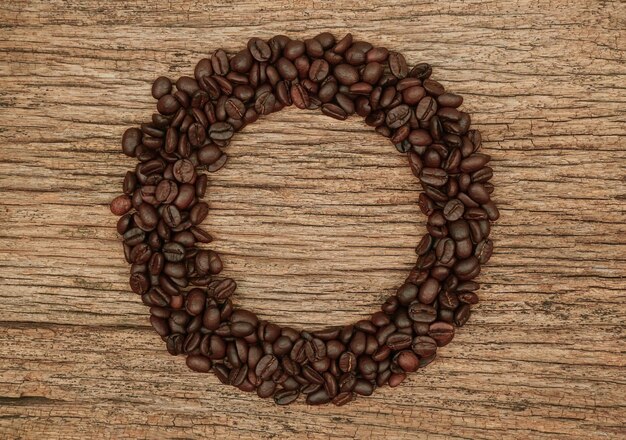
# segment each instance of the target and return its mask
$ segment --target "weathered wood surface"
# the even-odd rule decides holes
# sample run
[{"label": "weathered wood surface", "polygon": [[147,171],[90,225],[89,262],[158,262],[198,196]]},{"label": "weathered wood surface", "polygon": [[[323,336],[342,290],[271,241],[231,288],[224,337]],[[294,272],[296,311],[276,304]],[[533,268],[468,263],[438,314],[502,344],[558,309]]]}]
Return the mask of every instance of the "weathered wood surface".
[{"label": "weathered wood surface", "polygon": [[[395,2],[280,2],[247,1],[220,5],[207,2],[90,2],[1,2],[0,15],[0,438],[498,438],[589,439],[622,438],[626,435],[625,339],[626,211],[626,94],[626,5],[617,1]],[[183,358],[171,358],[148,323],[146,309],[127,287],[127,267],[107,204],[118,191],[124,171],[135,164],[118,151],[122,130],[149,117],[154,105],[148,89],[156,75],[189,73],[198,59],[220,46],[233,53],[252,36],[312,36],[320,30],[345,33],[404,52],[410,62],[429,61],[435,66],[434,77],[463,96],[494,160],[496,193],[502,216],[493,231],[496,253],[481,275],[481,300],[471,319],[433,365],[413,375],[398,389],[384,388],[343,408],[279,407],[186,369]],[[418,189],[403,157],[356,118],[342,123],[314,113],[286,110],[246,129],[229,148],[230,165],[212,177],[208,200],[213,210],[205,226],[218,237],[213,246],[224,254],[226,273],[240,282],[237,301],[282,324],[320,326],[338,321],[345,324],[369,313],[401,282],[415,257],[412,247],[425,228],[416,204]]]}]

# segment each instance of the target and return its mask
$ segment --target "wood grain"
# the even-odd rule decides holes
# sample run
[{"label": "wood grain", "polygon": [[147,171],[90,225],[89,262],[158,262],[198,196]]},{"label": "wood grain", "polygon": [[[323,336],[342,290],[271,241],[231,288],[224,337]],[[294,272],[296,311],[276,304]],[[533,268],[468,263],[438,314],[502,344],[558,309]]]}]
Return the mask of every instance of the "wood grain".
[{"label": "wood grain", "polygon": [[[11,1],[0,5],[0,438],[434,438],[618,439],[626,436],[625,336],[626,214],[626,63],[626,4],[615,1],[576,1],[328,2],[244,1],[236,3],[159,1],[124,2]],[[155,106],[148,89],[155,76],[190,73],[197,60],[220,46],[233,53],[252,36],[312,36],[323,29],[356,37],[403,52],[411,64],[426,60],[434,65],[434,77],[466,98],[464,105],[483,134],[485,151],[493,156],[495,197],[503,216],[493,230],[496,252],[481,276],[481,301],[470,320],[436,362],[393,390],[385,388],[342,408],[295,405],[284,409],[186,369],[183,358],[171,358],[149,325],[145,308],[126,286],[127,270],[107,203],[119,190],[123,173],[135,164],[119,152],[119,140],[125,128],[148,119]],[[227,274],[240,282],[236,301],[281,324],[311,327],[350,322],[370,313],[400,283],[415,258],[413,247],[426,227],[416,204],[418,188],[402,156],[356,118],[340,123],[315,113],[288,109],[246,129],[229,148],[230,165],[210,178],[208,229],[218,238],[211,246],[223,253]]]}]

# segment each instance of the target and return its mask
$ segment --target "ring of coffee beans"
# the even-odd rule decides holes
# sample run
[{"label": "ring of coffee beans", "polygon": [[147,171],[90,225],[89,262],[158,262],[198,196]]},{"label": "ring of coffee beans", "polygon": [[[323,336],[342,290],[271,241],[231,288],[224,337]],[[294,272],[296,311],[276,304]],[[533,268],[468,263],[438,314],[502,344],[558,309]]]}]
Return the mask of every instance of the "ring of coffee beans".
[{"label": "ring of coffee beans", "polygon": [[[123,235],[124,255],[131,266],[130,286],[150,309],[150,321],[172,355],[185,354],[188,367],[197,372],[213,371],[220,381],[274,400],[278,404],[289,404],[304,394],[308,404],[344,404],[383,385],[398,386],[407,374],[432,362],[438,348],[450,343],[456,327],[466,324],[479,285],[473,280],[491,256],[490,223],[500,216],[492,200],[490,156],[476,152],[481,146],[480,132],[470,129],[470,115],[458,109],[463,97],[446,91],[440,83],[431,79],[431,67],[424,62],[410,69],[403,55],[353,38],[350,34],[338,41],[329,33],[301,41],[278,35],[266,41],[252,37],[245,48],[229,58],[222,49],[199,61],[193,76],[181,76],[173,88],[170,79],[161,76],[152,85],[152,95],[159,101],[151,122],[126,130],[122,140],[122,151],[140,162],[124,176],[123,193],[111,202],[111,211],[120,217],[116,230]],[[423,190],[419,197],[420,210],[428,217],[427,232],[416,247],[417,261],[403,285],[371,317],[350,325],[309,332],[301,331],[260,320],[253,312],[235,307],[230,299],[236,288],[235,280],[217,277],[223,267],[217,252],[196,245],[211,242],[213,237],[199,227],[209,212],[209,205],[202,200],[207,188],[207,175],[198,171],[217,172],[227,161],[225,150],[235,132],[258,119],[292,104],[301,109],[320,109],[326,115],[342,121],[355,112],[404,153]]]}]

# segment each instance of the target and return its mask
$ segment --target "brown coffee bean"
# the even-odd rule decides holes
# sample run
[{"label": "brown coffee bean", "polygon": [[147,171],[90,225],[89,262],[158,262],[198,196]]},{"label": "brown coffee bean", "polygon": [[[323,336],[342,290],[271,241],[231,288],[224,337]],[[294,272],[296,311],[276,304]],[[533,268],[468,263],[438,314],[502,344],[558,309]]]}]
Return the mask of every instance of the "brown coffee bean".
[{"label": "brown coffee bean", "polygon": [[446,322],[437,321],[430,324],[428,336],[429,336],[436,341],[438,347],[445,346],[453,339],[454,335],[454,327],[450,324]]}]

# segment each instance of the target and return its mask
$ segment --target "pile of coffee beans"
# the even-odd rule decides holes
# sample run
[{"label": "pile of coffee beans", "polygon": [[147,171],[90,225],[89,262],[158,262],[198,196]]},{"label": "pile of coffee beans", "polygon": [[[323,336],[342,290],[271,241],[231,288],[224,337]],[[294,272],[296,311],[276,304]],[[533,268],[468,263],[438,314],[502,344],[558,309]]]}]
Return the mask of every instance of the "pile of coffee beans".
[{"label": "pile of coffee beans", "polygon": [[[125,131],[122,141],[122,152],[139,160],[135,168],[124,176],[123,193],[112,201],[109,209],[120,217],[116,230],[122,235],[125,258],[130,265],[130,287],[150,309],[150,321],[172,355],[185,355],[188,367],[202,374],[212,370],[219,380],[285,406],[304,394],[307,403],[344,405],[359,395],[369,396],[379,386],[397,387],[411,373],[433,362],[437,349],[451,342],[456,327],[465,325],[478,298],[475,278],[491,256],[490,223],[500,217],[492,198],[490,156],[478,152],[481,146],[481,133],[470,128],[470,115],[459,109],[464,99],[431,78],[432,67],[424,62],[410,67],[402,54],[355,39],[349,34],[337,41],[330,33],[323,33],[300,42],[279,34],[267,40],[252,37],[245,48],[231,56],[221,49],[197,63],[193,76],[182,76],[175,81],[159,76],[151,86],[157,109],[150,121]],[[427,217],[427,232],[416,247],[417,261],[405,281],[370,318],[348,325],[316,331],[297,330],[261,320],[252,312],[234,306],[231,298],[237,287],[235,280],[218,276],[224,267],[217,252],[210,249],[211,235],[200,227],[210,208],[203,200],[207,190],[207,173],[216,172],[227,163],[227,148],[234,133],[263,116],[292,105],[301,109],[319,109],[326,115],[341,121],[356,113],[406,157],[423,190],[418,205]]]}]

